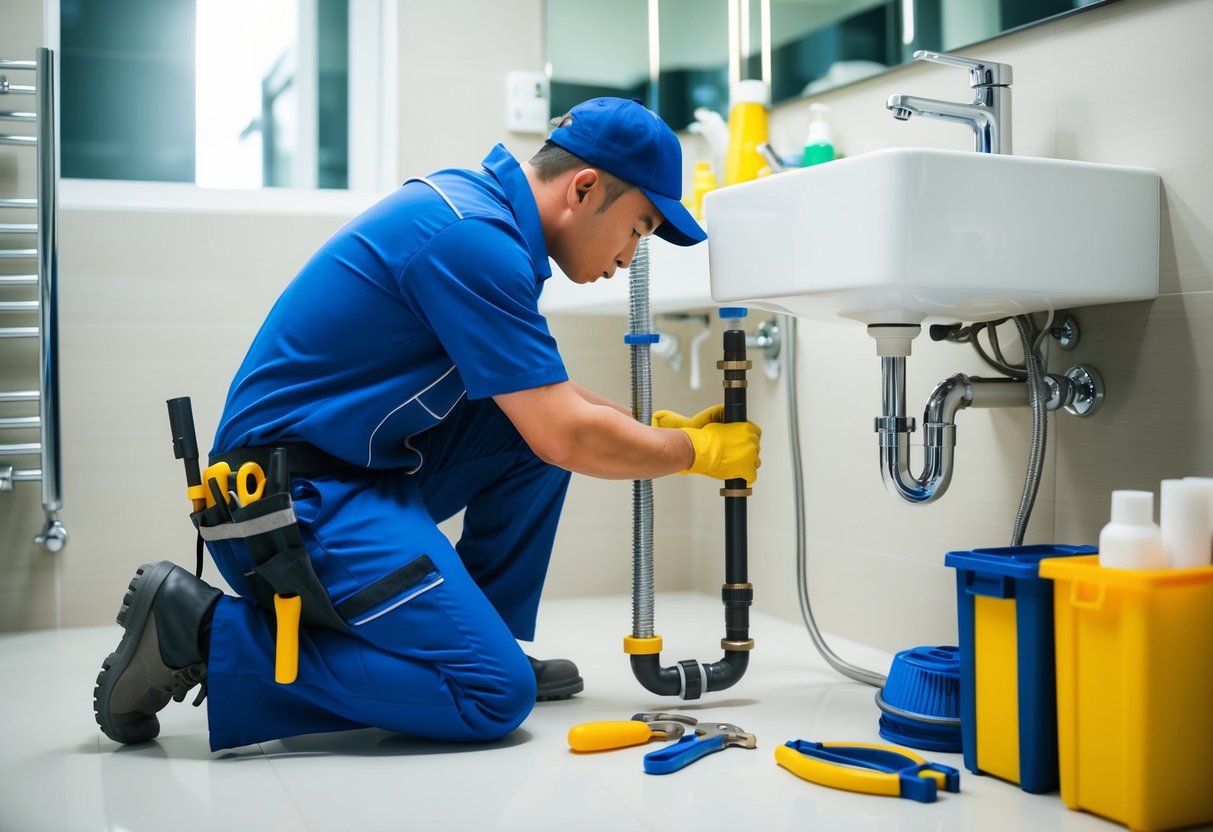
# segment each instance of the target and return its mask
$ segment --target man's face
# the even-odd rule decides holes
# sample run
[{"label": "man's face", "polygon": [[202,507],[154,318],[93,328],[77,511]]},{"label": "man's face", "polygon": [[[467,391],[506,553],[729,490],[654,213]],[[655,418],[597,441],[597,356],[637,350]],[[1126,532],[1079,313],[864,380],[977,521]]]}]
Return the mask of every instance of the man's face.
[{"label": "man's face", "polygon": [[603,208],[607,198],[609,175],[601,174],[586,187],[574,218],[565,262],[560,265],[565,274],[577,284],[591,283],[599,279],[612,277],[618,268],[628,268],[640,238],[651,234],[663,218],[643,192],[637,188],[629,188]]}]

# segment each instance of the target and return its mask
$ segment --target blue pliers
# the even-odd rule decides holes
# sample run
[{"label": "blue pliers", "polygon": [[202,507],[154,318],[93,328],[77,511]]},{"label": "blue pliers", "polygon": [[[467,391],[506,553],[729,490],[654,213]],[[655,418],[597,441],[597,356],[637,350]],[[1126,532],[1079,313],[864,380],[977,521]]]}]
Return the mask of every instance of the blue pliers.
[{"label": "blue pliers", "polygon": [[950,792],[959,792],[959,771],[952,767],[930,762],[910,751],[889,745],[828,743],[793,740],[775,749],[775,759],[778,764],[803,779],[830,787],[865,793],[901,797],[923,802],[934,802],[940,788]]},{"label": "blue pliers", "polygon": [[677,743],[645,755],[643,762],[644,772],[651,774],[667,774],[682,769],[704,756],[722,750],[727,747],[756,748],[756,737],[735,725],[724,723],[695,723],[693,734],[687,733]]}]

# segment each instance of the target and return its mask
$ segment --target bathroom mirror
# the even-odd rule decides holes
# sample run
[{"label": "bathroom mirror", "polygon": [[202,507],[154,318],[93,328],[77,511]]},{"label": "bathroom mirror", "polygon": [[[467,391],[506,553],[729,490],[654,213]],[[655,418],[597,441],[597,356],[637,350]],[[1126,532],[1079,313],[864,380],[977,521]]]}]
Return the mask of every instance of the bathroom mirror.
[{"label": "bathroom mirror", "polygon": [[[995,36],[1115,0],[613,0],[546,0],[546,35],[553,115],[562,113],[581,100],[600,95],[641,98],[677,130],[692,122],[695,107],[705,106],[726,115],[730,83],[743,78],[761,78],[769,83],[774,104],[860,81],[912,60],[915,49],[957,51]],[[583,48],[587,32],[601,48]]]}]

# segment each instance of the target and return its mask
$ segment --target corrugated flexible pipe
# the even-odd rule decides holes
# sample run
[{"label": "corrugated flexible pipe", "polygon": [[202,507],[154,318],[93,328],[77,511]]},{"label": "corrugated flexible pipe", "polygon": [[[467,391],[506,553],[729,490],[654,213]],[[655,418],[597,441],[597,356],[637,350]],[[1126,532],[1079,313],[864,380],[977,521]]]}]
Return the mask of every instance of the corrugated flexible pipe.
[{"label": "corrugated flexible pipe", "polygon": [[[631,360],[632,407],[634,418],[642,424],[650,424],[652,417],[651,357],[650,355],[652,324],[649,302],[649,256],[647,238],[641,238],[629,269],[629,330],[624,342],[630,346]],[[651,480],[634,480],[633,485],[633,637],[645,639],[654,637],[653,493]]]}]

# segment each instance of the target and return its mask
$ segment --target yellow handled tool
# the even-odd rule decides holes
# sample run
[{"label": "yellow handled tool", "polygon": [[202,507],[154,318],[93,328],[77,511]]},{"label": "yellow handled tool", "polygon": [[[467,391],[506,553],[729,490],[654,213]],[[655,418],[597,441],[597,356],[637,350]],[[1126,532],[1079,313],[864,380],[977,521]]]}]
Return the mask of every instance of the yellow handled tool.
[{"label": "yellow handled tool", "polygon": [[298,672],[299,636],[299,624],[301,612],[301,601],[298,595],[287,596],[275,594],[274,602],[277,624],[275,667],[275,681],[280,684],[291,684],[296,680]]},{"label": "yellow handled tool", "polygon": [[877,795],[898,796],[922,802],[934,802],[939,789],[959,793],[959,773],[957,769],[929,762],[917,754],[895,746],[858,743],[826,743],[795,740],[775,748],[775,759],[778,764],[802,779],[834,788]]},{"label": "yellow handled tool", "polygon": [[212,508],[221,501],[226,506],[228,501],[227,497],[231,475],[230,465],[226,462],[219,462],[207,467],[203,474],[203,484],[205,488],[205,502],[206,508]]},{"label": "yellow handled tool", "polygon": [[[280,684],[292,684],[298,676],[299,628],[301,616],[301,598],[296,594],[286,595],[275,593],[274,600],[276,618],[275,661],[275,681]],[[261,467],[255,461],[241,464],[236,476],[236,496],[241,507],[246,506],[262,498],[266,487],[266,477]],[[230,474],[230,468],[227,463],[221,462],[207,469],[207,478],[212,477],[212,469],[218,469],[214,475]]]},{"label": "yellow handled tool", "polygon": [[586,752],[616,749],[645,744],[653,739],[667,740],[682,737],[684,726],[676,722],[646,722],[634,720],[626,721],[606,721],[580,724],[572,727],[568,734],[568,741],[572,750],[579,752]]},{"label": "yellow handled tool", "polygon": [[242,463],[236,474],[236,493],[241,506],[245,506],[263,497],[266,489],[266,476],[259,464],[252,461]]}]

